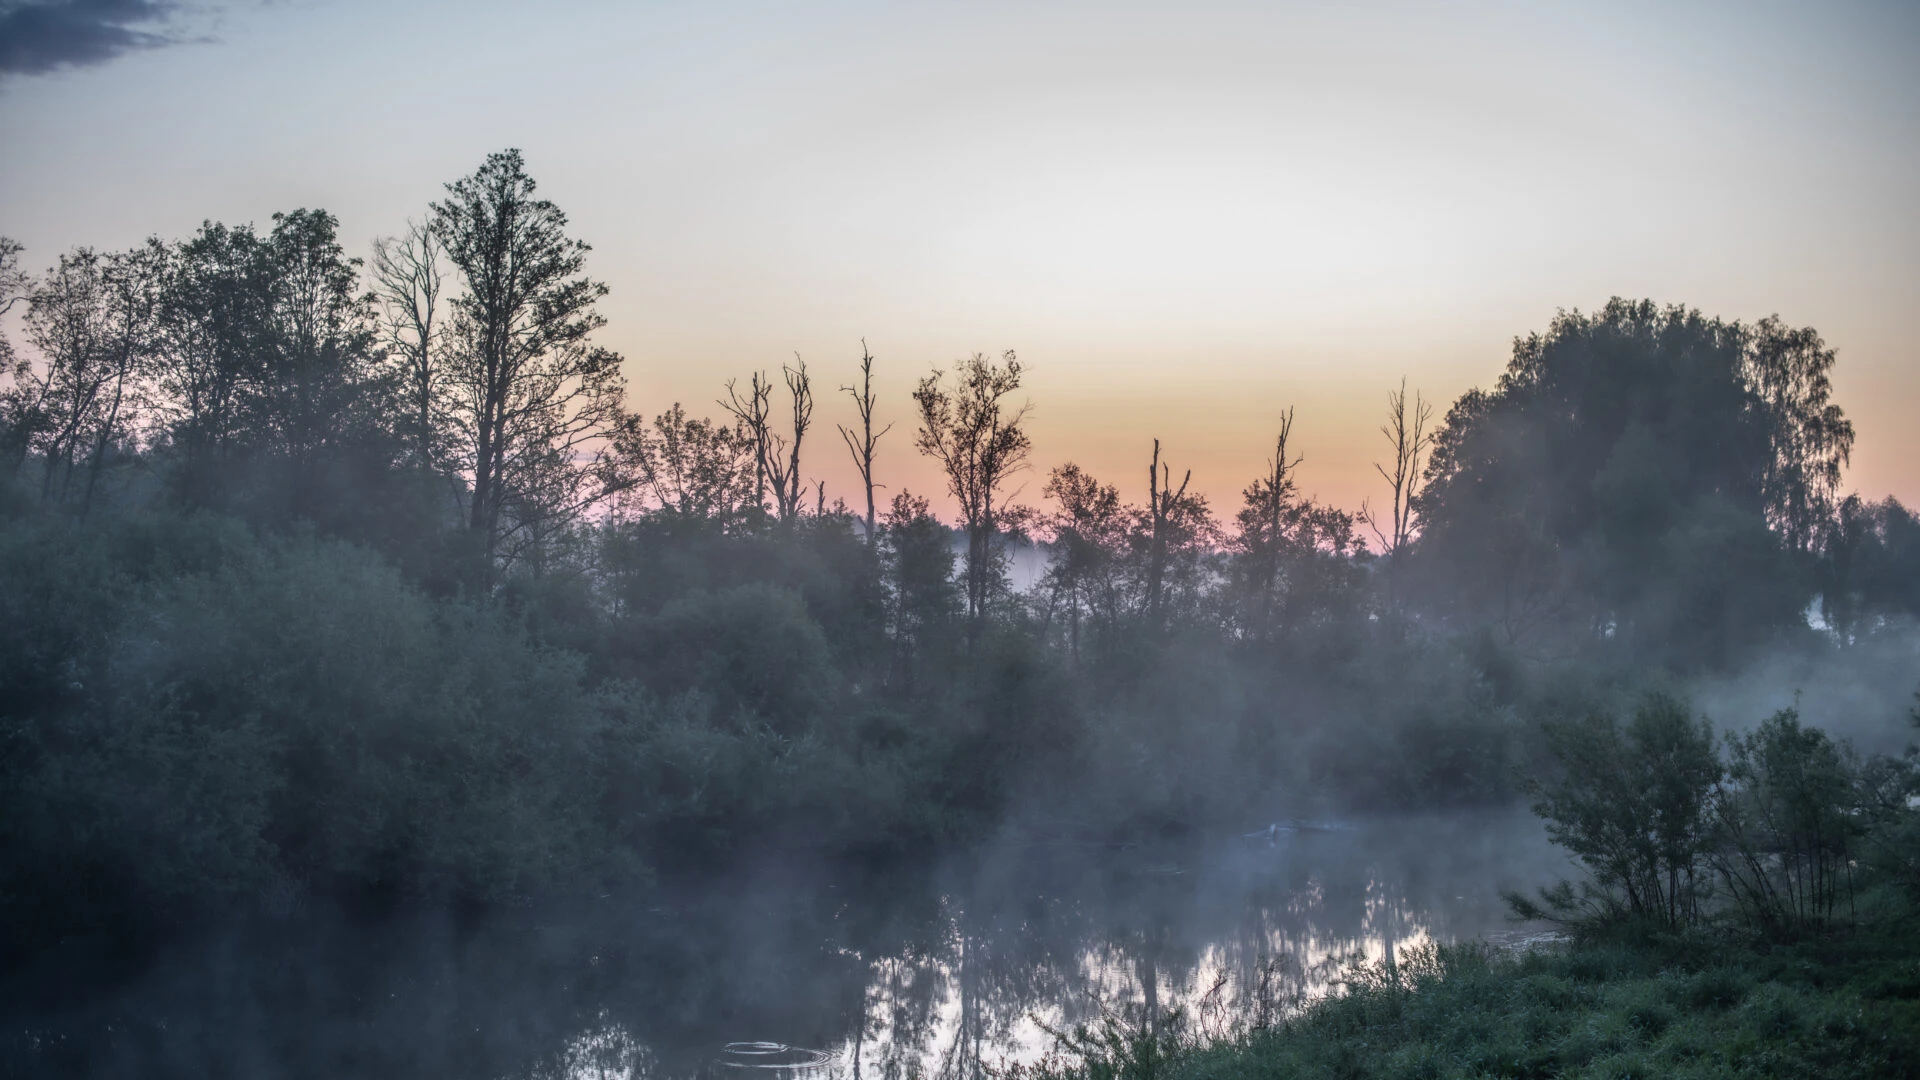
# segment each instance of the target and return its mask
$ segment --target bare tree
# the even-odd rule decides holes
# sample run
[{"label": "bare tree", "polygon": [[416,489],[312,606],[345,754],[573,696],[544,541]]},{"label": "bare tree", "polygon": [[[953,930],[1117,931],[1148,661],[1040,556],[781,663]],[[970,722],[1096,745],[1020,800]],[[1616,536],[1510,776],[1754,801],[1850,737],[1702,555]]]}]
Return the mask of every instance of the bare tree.
[{"label": "bare tree", "polygon": [[1187,470],[1177,492],[1171,486],[1170,467],[1160,462],[1160,441],[1155,439],[1149,472],[1148,543],[1146,574],[1146,606],[1150,622],[1157,625],[1162,613],[1164,580],[1172,521],[1177,507],[1183,505],[1192,470]]},{"label": "bare tree", "polygon": [[766,489],[771,487],[775,513],[782,521],[799,517],[806,486],[800,470],[802,443],[810,427],[813,403],[810,379],[803,360],[796,354],[796,365],[782,367],[783,379],[789,393],[791,416],[791,438],[775,431],[771,419],[772,382],[762,372],[751,375],[747,396],[742,397],[732,379],[727,384],[727,397],[718,402],[743,428],[754,445],[756,473],[756,499],[763,507]]},{"label": "bare tree", "polygon": [[786,450],[786,460],[781,462],[775,454],[769,456],[769,479],[773,487],[778,514],[783,521],[799,517],[804,486],[800,470],[802,443],[812,420],[813,398],[805,365],[796,352],[796,363],[793,367],[783,366],[783,378],[789,393],[791,412],[791,441],[780,440],[780,446]]},{"label": "bare tree", "polygon": [[1433,434],[1428,430],[1433,409],[1416,391],[1410,410],[1406,392],[1406,381],[1404,376],[1399,388],[1389,393],[1387,421],[1379,429],[1392,451],[1392,468],[1376,462],[1375,469],[1389,485],[1391,496],[1391,517],[1383,521],[1379,514],[1363,503],[1360,517],[1373,532],[1388,560],[1389,599],[1397,609],[1400,601],[1399,588],[1400,564],[1416,530],[1418,493],[1421,481],[1422,459],[1431,445]]},{"label": "bare tree", "polygon": [[447,377],[439,354],[444,331],[444,263],[440,240],[427,223],[409,222],[405,234],[376,241],[371,273],[375,284],[374,295],[381,308],[381,330],[390,360],[396,364],[403,385],[416,465],[424,468],[436,461],[436,440]]},{"label": "bare tree", "polygon": [[717,403],[735,418],[752,443],[754,456],[754,505],[764,510],[774,439],[770,423],[772,385],[761,371],[751,375],[747,397],[743,399],[738,391],[736,381],[730,379],[726,385],[727,397]]},{"label": "bare tree", "polygon": [[871,384],[873,359],[863,338],[862,343],[861,380],[860,387],[844,386],[840,389],[852,396],[860,417],[861,427],[858,441],[853,431],[844,426],[837,425],[862,480],[866,499],[866,537],[870,545],[878,543],[873,465],[875,450],[878,440],[891,430],[891,423],[877,433],[873,429],[875,399]]},{"label": "bare tree", "polygon": [[999,529],[1010,517],[1012,495],[1004,489],[1007,478],[1027,465],[1031,442],[1022,425],[1030,410],[1028,403],[1014,407],[1005,399],[1019,388],[1022,369],[1013,351],[1008,350],[998,366],[979,352],[956,367],[951,389],[938,369],[920,381],[913,395],[921,417],[915,445],[923,453],[939,461],[947,478],[949,491],[958,503],[968,541],[965,564],[969,645],[976,643],[1000,569]]},{"label": "bare tree", "polygon": [[1242,617],[1248,628],[1262,633],[1271,627],[1281,581],[1281,568],[1293,539],[1292,519],[1297,516],[1299,497],[1293,473],[1304,459],[1299,456],[1289,457],[1289,443],[1295,410],[1289,408],[1281,414],[1274,455],[1267,463],[1267,475],[1255,480],[1243,493],[1244,505],[1237,518],[1239,546],[1246,575],[1245,588],[1252,608]]}]

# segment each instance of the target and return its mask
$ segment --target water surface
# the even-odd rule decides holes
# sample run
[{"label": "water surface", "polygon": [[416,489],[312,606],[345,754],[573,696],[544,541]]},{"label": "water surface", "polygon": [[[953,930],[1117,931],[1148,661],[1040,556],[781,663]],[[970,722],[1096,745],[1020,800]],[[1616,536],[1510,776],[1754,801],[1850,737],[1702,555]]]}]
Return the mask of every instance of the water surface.
[{"label": "water surface", "polygon": [[1544,884],[1570,869],[1524,811],[1338,822],[1133,846],[1071,844],[1016,830],[962,859],[881,874],[822,868],[795,852],[759,860],[752,872],[692,889],[595,898],[577,907],[468,919],[420,915],[376,925],[311,920],[296,933],[265,928],[163,952],[111,993],[68,986],[17,1012],[6,1055],[27,1074],[125,1076],[697,1077],[736,1080],[963,1080],[999,1063],[1035,1060],[1057,1046],[1052,1032],[1114,1016],[1178,1010],[1197,1031],[1220,1033],[1267,1020],[1336,986],[1348,965],[1435,942],[1516,934],[1498,894]]}]

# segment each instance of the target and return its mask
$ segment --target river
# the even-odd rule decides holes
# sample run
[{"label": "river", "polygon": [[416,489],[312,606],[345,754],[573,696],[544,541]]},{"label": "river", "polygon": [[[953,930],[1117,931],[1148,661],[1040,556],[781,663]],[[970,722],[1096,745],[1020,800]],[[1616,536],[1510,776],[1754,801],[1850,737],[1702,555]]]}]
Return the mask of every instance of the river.
[{"label": "river", "polygon": [[963,857],[880,873],[821,868],[796,853],[755,860],[752,870],[696,887],[594,897],[569,907],[455,919],[442,913],[357,922],[311,918],[177,947],[146,959],[108,992],[92,985],[55,987],[6,1033],[6,1064],[25,1075],[356,1076],[507,1078],[720,1077],[754,1080],[965,1080],[1002,1063],[1038,1061],[1076,1024],[1177,1013],[1193,1032],[1219,1034],[1263,1022],[1336,987],[1347,965],[1442,942],[1530,933],[1508,920],[1500,891],[1541,886],[1571,870],[1529,814],[1507,811],[1327,822],[1133,846],[1074,845],[1016,831]]}]

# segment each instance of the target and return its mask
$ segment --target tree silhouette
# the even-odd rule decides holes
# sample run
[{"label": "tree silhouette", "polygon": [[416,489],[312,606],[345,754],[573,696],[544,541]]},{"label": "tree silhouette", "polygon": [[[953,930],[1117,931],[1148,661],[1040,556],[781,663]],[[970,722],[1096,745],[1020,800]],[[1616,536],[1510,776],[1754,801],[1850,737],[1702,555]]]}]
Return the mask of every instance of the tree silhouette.
[{"label": "tree silhouette", "polygon": [[624,385],[618,354],[591,344],[591,334],[605,323],[594,307],[608,289],[582,274],[588,246],[565,235],[566,217],[552,202],[534,198],[536,188],[517,149],[491,154],[475,173],[447,185],[447,198],[432,205],[432,227],[464,289],[455,300],[449,371],[456,463],[468,477],[468,527],[481,581],[492,580],[497,559],[515,553],[548,522],[566,518],[616,491],[619,485],[605,470],[605,449],[618,424]]},{"label": "tree silhouette", "polygon": [[964,565],[969,645],[977,642],[1001,569],[1000,527],[1015,519],[1005,485],[1010,475],[1026,466],[1032,443],[1022,426],[1031,406],[1014,406],[1006,399],[1019,388],[1022,370],[1014,351],[1008,350],[997,365],[979,352],[955,367],[951,388],[939,369],[920,381],[913,395],[921,417],[916,439],[917,449],[940,462],[968,539]]},{"label": "tree silhouette", "polygon": [[875,398],[871,383],[872,366],[874,359],[862,339],[861,381],[859,387],[843,386],[842,390],[853,399],[860,419],[860,431],[857,440],[854,431],[839,425],[838,430],[847,446],[863,485],[866,505],[865,534],[870,544],[878,544],[876,522],[875,483],[873,477],[873,461],[878,440],[891,430],[891,423],[876,433],[874,429]]}]

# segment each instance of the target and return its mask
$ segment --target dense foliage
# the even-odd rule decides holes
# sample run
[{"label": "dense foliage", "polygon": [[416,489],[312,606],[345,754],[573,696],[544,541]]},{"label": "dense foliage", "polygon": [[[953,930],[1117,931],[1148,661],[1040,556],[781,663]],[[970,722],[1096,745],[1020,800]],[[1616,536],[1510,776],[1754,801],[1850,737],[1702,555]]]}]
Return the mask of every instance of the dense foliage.
[{"label": "dense foliage", "polygon": [[1311,1004],[1295,1015],[1215,1040],[1175,1015],[1151,1024],[1126,1016],[1066,1036],[1062,1052],[1039,1068],[1013,1070],[1017,1080],[1159,1080],[1267,1078],[1673,1077],[1678,1078],[1907,1076],[1920,1069],[1920,948],[1890,918],[1849,938],[1773,948],[1706,938],[1583,940],[1566,947],[1503,955],[1478,944],[1420,949],[1389,965],[1351,970],[1341,994]]},{"label": "dense foliage", "polygon": [[1055,1053],[1038,1065],[1004,1070],[1010,1080],[1169,1080],[1190,1077],[1894,1076],[1920,1071],[1920,936],[1914,929],[1920,751],[1863,760],[1787,710],[1718,746],[1710,727],[1669,694],[1653,693],[1624,722],[1605,712],[1550,724],[1554,773],[1532,786],[1550,835],[1590,870],[1590,880],[1543,890],[1539,900],[1508,896],[1518,916],[1559,921],[1562,934],[1527,937],[1503,952],[1480,942],[1410,947],[1371,965],[1355,960],[1331,996],[1209,1027],[1201,1017],[1148,1005],[1108,1010],[1098,1022],[1058,1032]]},{"label": "dense foliage", "polygon": [[[492,903],[723,866],[773,844],[872,860],[979,838],[1015,812],[1040,834],[1100,838],[1352,808],[1456,805],[1512,797],[1518,771],[1577,745],[1548,719],[1616,708],[1652,669],[1731,672],[1768,647],[1835,657],[1920,615],[1920,524],[1900,503],[1839,496],[1852,430],[1827,395],[1832,355],[1811,331],[1618,301],[1521,340],[1496,390],[1466,395],[1432,432],[1420,398],[1391,397],[1392,515],[1351,514],[1300,495],[1287,418],[1240,506],[1216,511],[1154,442],[1145,507],[1071,463],[1051,471],[1035,507],[1013,498],[1030,453],[1017,357],[978,355],[923,379],[898,419],[940,467],[958,518],[942,522],[928,496],[885,488],[890,403],[875,401],[863,351],[859,431],[840,431],[866,487],[862,515],[809,481],[813,389],[804,363],[728,386],[722,419],[628,408],[619,357],[594,343],[604,286],[586,276],[587,248],[510,151],[492,156],[366,266],[346,254],[326,211],[277,214],[270,230],[209,222],[187,240],[61,255],[43,275],[20,273],[18,245],[0,242],[0,305],[23,316],[0,402],[0,944],[13,953],[67,940],[145,940],[169,925],[246,910],[284,918],[320,901],[377,908],[421,898]],[[1595,761],[1665,754],[1639,719],[1628,733],[1588,733]],[[1734,750],[1734,775],[1777,777],[1772,727]],[[1617,871],[1677,913],[1672,860]],[[1831,910],[1834,884],[1824,877],[1775,915]],[[1773,885],[1749,874],[1726,886],[1766,907]],[[1771,779],[1751,780],[1751,814],[1773,813]],[[1041,566],[1029,588],[1014,586],[1016,558]]]}]

